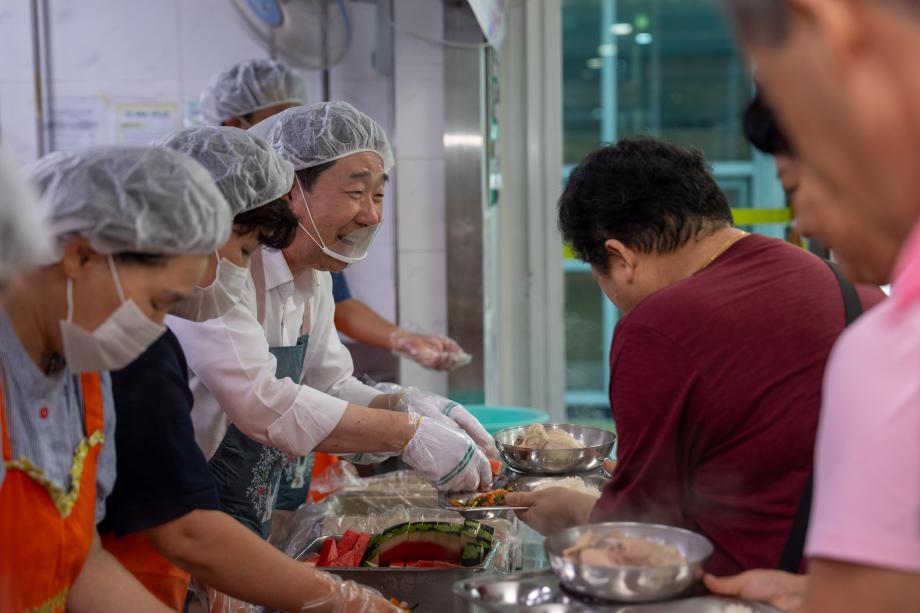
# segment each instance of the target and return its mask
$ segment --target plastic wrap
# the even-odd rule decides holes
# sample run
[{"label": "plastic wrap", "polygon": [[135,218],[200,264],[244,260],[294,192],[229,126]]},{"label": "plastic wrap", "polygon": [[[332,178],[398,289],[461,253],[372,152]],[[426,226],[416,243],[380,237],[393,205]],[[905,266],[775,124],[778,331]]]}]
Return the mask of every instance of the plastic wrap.
[{"label": "plastic wrap", "polygon": [[[321,583],[327,590],[323,596],[302,603],[299,609],[293,610],[297,613],[318,612],[318,611],[339,613],[366,612],[394,613],[402,610],[392,604],[378,591],[351,581],[345,581],[333,574],[317,571],[312,580],[318,587]],[[205,611],[209,613],[262,613],[267,610],[260,606],[245,602],[200,584],[194,587],[197,603],[189,608],[190,613]]]},{"label": "plastic wrap", "polygon": [[[394,525],[407,522],[440,521],[457,522],[463,520],[458,513],[441,509],[438,504],[438,492],[430,483],[412,471],[399,471],[383,475],[362,479],[349,476],[342,479],[335,495],[329,498],[321,505],[306,505],[297,511],[289,523],[289,531],[278,547],[289,556],[298,557],[317,537],[342,535],[346,530],[376,534]],[[495,538],[501,542],[495,561],[495,569],[506,571],[519,567],[521,562],[520,523],[510,512],[507,518],[492,519],[484,522],[495,528]]]},{"label": "plastic wrap", "polygon": [[390,335],[391,350],[394,354],[410,359],[422,366],[433,370],[446,371],[451,371],[472,363],[472,356],[464,351],[456,341],[444,336],[413,333],[400,329]]}]

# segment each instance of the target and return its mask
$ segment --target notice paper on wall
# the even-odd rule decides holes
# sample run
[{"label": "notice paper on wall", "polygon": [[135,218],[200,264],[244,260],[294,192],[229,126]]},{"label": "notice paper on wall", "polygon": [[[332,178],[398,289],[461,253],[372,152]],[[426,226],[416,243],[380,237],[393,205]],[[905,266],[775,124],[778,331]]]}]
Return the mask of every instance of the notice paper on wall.
[{"label": "notice paper on wall", "polygon": [[120,144],[133,145],[147,145],[181,128],[181,117],[176,103],[118,103],[116,107],[116,142]]},{"label": "notice paper on wall", "polygon": [[103,100],[96,96],[55,96],[50,106],[50,116],[46,124],[52,151],[71,151],[85,147],[107,143],[108,110]]}]

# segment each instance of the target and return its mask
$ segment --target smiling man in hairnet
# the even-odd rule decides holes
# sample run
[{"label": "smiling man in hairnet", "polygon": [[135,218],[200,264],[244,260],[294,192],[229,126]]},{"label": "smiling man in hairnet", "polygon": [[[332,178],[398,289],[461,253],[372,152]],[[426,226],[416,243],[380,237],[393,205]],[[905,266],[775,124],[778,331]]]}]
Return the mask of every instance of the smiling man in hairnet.
[{"label": "smiling man in hairnet", "polygon": [[[378,453],[400,457],[444,490],[473,490],[492,483],[486,453],[496,453],[491,438],[471,414],[446,398],[412,389],[388,388],[386,393],[358,382],[352,375],[352,362],[334,327],[330,272],[363,259],[382,219],[383,189],[394,161],[384,132],[372,119],[342,101],[291,108],[253,129],[295,167],[294,186],[288,195],[300,229],[292,245],[282,251],[263,250],[253,262],[251,282],[241,302],[221,318],[199,324],[171,318],[170,324],[181,341],[192,374],[197,439],[207,455],[217,481],[223,507],[255,531],[267,536],[283,463],[278,451],[302,457],[316,450],[337,453]],[[305,492],[278,508],[291,510],[304,501]]]},{"label": "smiling man in hairnet", "polygon": [[[199,100],[200,117],[204,123],[215,126],[221,125],[248,128],[289,108],[304,104],[306,87],[302,78],[290,67],[271,59],[255,59],[240,63],[225,71],[214,76]],[[389,321],[365,303],[353,297],[344,274],[334,271],[332,277],[335,305],[335,323],[338,330],[363,344],[390,350],[395,354],[412,360],[424,367],[435,370],[450,371],[468,364],[473,360],[454,340],[440,335],[411,332]]]}]

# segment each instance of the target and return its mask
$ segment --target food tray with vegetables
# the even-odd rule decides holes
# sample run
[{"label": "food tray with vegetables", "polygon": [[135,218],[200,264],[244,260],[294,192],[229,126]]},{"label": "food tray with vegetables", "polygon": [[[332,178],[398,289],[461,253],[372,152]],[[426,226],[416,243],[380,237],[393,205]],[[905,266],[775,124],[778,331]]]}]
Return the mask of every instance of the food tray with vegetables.
[{"label": "food tray with vegetables", "polygon": [[609,613],[779,613],[778,609],[759,603],[711,596],[686,598],[646,604],[618,604],[584,598],[567,592],[561,587],[557,578],[552,572],[543,571],[500,576],[476,577],[460,581],[454,587],[454,595],[468,606],[480,611],[495,613],[510,613],[524,610],[534,613],[579,613],[586,612]]},{"label": "food tray with vegetables", "polygon": [[505,503],[505,496],[512,492],[530,492],[552,487],[560,487],[599,496],[606,481],[604,476],[594,473],[578,476],[560,476],[552,477],[519,475],[499,478],[495,482],[502,487],[485,492],[449,493],[439,493],[438,503],[441,508],[455,511],[465,518],[478,520],[491,519],[507,511],[523,510],[527,508],[511,506]]},{"label": "food tray with vegetables", "polygon": [[501,488],[485,492],[449,493],[440,493],[439,498],[439,504],[443,509],[455,511],[465,518],[475,520],[491,519],[506,511],[523,510],[527,507],[515,507],[506,505],[504,499],[507,494],[515,490],[508,488]]},{"label": "food tray with vegetables", "polygon": [[373,588],[388,596],[417,607],[416,611],[450,611],[450,595],[454,582],[490,571],[500,544],[494,537],[494,529],[475,520],[462,522],[411,522],[395,525],[376,535],[349,531],[338,537],[322,537],[310,544],[297,558],[340,576]]}]

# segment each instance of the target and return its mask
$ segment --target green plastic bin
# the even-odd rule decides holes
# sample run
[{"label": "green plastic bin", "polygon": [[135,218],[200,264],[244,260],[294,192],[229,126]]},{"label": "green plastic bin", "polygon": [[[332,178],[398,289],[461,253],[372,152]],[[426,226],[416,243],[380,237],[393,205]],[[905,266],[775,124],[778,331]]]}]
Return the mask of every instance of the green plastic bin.
[{"label": "green plastic bin", "polygon": [[500,430],[511,427],[524,426],[535,423],[547,423],[550,418],[549,414],[545,411],[537,409],[524,407],[481,405],[464,405],[478,419],[489,433],[493,435]]}]

